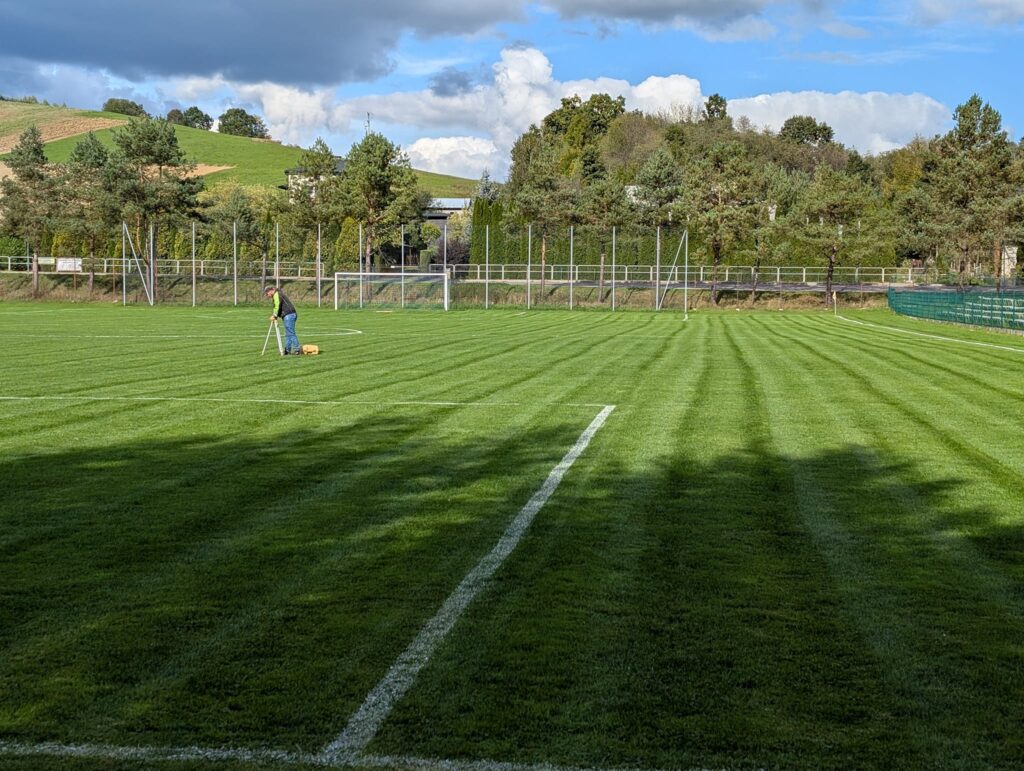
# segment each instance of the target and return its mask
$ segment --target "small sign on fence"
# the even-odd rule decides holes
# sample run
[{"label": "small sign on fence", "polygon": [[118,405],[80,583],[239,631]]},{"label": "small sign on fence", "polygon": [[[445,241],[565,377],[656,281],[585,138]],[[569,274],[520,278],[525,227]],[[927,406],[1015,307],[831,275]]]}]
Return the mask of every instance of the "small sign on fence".
[{"label": "small sign on fence", "polygon": [[[82,268],[82,258],[56,258],[56,272],[81,272]],[[40,263],[42,264],[44,258],[40,258]]]}]

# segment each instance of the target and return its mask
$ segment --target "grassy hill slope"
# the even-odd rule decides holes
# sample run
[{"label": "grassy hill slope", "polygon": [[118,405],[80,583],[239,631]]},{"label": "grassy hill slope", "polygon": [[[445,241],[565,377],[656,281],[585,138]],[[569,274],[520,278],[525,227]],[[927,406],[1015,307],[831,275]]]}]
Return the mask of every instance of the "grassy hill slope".
[{"label": "grassy hill slope", "polygon": [[[297,164],[302,149],[273,142],[226,135],[176,125],[175,130],[181,147],[189,158],[199,164],[210,166],[229,166],[233,168],[206,175],[206,183],[210,186],[232,182],[241,184],[277,187],[285,184],[284,170]],[[0,101],[0,138],[18,135],[30,125],[37,124],[45,133],[45,126],[60,124],[73,128],[75,120],[96,119],[127,120],[126,116],[102,112],[79,110],[20,102]],[[420,185],[436,197],[469,197],[476,181],[416,170]],[[46,148],[48,158],[56,163],[65,161],[80,138],[76,135],[48,142]],[[93,132],[105,145],[112,146],[112,129],[106,128]]]}]

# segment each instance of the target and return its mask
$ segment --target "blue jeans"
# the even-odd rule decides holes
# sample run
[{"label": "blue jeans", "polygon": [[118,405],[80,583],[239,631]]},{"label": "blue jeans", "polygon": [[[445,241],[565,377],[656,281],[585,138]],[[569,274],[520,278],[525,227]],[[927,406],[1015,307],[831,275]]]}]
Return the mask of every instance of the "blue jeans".
[{"label": "blue jeans", "polygon": [[292,313],[282,317],[285,333],[284,350],[286,354],[291,353],[301,353],[301,348],[295,330],[295,326],[298,314]]}]

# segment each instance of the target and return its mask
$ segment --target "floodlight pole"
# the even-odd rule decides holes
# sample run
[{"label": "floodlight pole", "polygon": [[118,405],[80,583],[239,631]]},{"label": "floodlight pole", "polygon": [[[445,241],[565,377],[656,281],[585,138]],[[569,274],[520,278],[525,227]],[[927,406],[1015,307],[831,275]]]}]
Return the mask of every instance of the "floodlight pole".
[{"label": "floodlight pole", "polygon": [[404,310],[405,304],[405,228],[403,222],[400,227],[401,241],[400,253],[401,257],[401,306]]},{"label": "floodlight pole", "polygon": [[280,228],[279,223],[275,222],[275,287],[280,289]]},{"label": "floodlight pole", "polygon": [[316,269],[317,304],[318,308],[321,307],[322,299],[322,291],[321,286],[322,270],[321,247],[321,224],[318,222],[317,231],[317,246]]},{"label": "floodlight pole", "polygon": [[233,222],[233,293],[234,305],[238,306],[238,282],[237,259],[237,222]]},{"label": "floodlight pole", "polygon": [[489,223],[485,227],[485,309],[489,309],[489,295],[490,273],[489,251],[490,245],[489,232]]}]

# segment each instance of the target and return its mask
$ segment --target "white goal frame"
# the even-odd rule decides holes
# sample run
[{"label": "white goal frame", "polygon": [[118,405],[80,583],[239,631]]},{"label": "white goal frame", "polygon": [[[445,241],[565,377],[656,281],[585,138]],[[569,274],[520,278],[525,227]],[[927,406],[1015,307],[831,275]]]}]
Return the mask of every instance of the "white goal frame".
[{"label": "white goal frame", "polygon": [[405,285],[407,280],[419,281],[424,279],[428,279],[443,285],[443,309],[448,312],[450,304],[450,277],[447,271],[443,272],[404,272],[400,273],[384,272],[335,272],[334,277],[334,309],[339,310],[339,280],[358,280],[359,292],[359,307],[364,308],[366,284],[372,281],[384,279],[401,284],[401,307],[405,308]]}]

